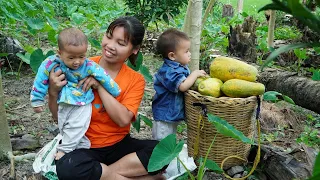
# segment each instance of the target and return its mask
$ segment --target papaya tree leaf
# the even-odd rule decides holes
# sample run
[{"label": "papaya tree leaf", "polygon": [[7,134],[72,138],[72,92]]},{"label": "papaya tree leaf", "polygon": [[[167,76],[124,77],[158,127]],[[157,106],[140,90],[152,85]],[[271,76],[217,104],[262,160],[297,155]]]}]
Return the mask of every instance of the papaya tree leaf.
[{"label": "papaya tree leaf", "polygon": [[282,95],[282,96],[284,100],[285,101],[291,104],[295,105],[294,101],[289,97],[285,95]]},{"label": "papaya tree leaf", "polygon": [[142,64],[143,60],[143,56],[141,52],[139,50],[138,56],[135,62],[135,65],[134,65],[129,61],[128,60],[127,65],[131,68],[136,71],[140,71],[139,70]]},{"label": "papaya tree leaf", "polygon": [[278,96],[282,96],[282,94],[278,92],[274,91],[268,91],[264,93],[263,98],[264,101],[268,101],[275,102],[279,101],[279,100]]},{"label": "papaya tree leaf", "polygon": [[210,114],[208,114],[208,121],[212,124],[214,125],[218,132],[226,136],[231,137],[235,139],[239,140],[245,143],[252,144],[253,144],[253,141],[249,138],[245,136],[242,132],[237,130],[236,128],[231,125],[226,121],[217,116]]},{"label": "papaya tree leaf", "polygon": [[264,67],[265,67],[279,55],[284,52],[288,52],[287,51],[299,48],[310,47],[310,46],[315,47],[320,46],[320,43],[297,43],[295,44],[291,44],[282,46],[271,53],[266,60],[264,64],[260,67],[261,71],[263,71]]},{"label": "papaya tree leaf", "polygon": [[152,128],[153,124],[151,120],[147,117],[143,115],[139,114],[140,118],[145,122],[145,124]]},{"label": "papaya tree leaf", "polygon": [[134,122],[132,122],[132,126],[136,129],[139,134],[140,130],[140,124],[141,118],[140,113]]},{"label": "papaya tree leaf", "polygon": [[143,65],[142,65],[140,69],[141,74],[143,75],[147,82],[153,82],[153,78],[149,71],[149,69]]},{"label": "papaya tree leaf", "polygon": [[148,172],[153,172],[162,169],[164,166],[169,164],[174,158],[178,156],[178,155],[181,151],[183,147],[184,141],[178,141],[180,142],[176,143],[176,135],[174,134],[170,134],[159,142],[156,146],[153,151],[150,159],[148,165]]}]

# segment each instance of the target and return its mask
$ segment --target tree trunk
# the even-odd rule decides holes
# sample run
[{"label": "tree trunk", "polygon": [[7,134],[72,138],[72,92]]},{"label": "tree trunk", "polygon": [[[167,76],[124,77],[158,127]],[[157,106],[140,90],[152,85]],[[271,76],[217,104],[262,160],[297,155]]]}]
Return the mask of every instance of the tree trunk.
[{"label": "tree trunk", "polygon": [[237,10],[238,14],[242,13],[243,11],[243,0],[238,0],[237,6]]},{"label": "tree trunk", "polygon": [[229,19],[233,17],[234,15],[234,10],[232,6],[233,5],[228,4],[224,4],[226,5],[223,5],[222,17],[227,17],[227,19]]},{"label": "tree trunk", "polygon": [[268,29],[268,42],[267,40],[268,47],[274,47],[274,33],[275,25],[276,15],[276,11],[274,10],[272,10],[270,16],[269,24]]},{"label": "tree trunk", "polygon": [[205,25],[207,18],[211,11],[215,2],[215,0],[210,0],[207,7],[206,8],[205,13],[202,20],[202,23],[201,32],[202,30]]},{"label": "tree trunk", "polygon": [[2,80],[1,71],[0,72],[0,160],[2,156],[7,154],[7,152],[12,151],[12,148],[9,135],[8,123],[6,117],[6,113],[4,105],[4,97],[2,84]]},{"label": "tree trunk", "polygon": [[277,69],[266,68],[262,73],[261,71],[258,81],[262,83],[266,86],[266,91],[276,91],[288,96],[293,99],[296,104],[303,107],[318,113],[320,113],[320,81],[314,81],[309,78],[305,77],[297,76],[297,73],[292,72],[284,71]]},{"label": "tree trunk", "polygon": [[193,71],[199,69],[200,46],[201,28],[202,7],[202,0],[189,0],[188,5],[188,10],[186,16],[185,22],[189,23],[184,26],[185,33],[187,33],[190,39],[191,43],[190,51],[191,53],[191,61],[189,65],[190,70]]},{"label": "tree trunk", "polygon": [[227,48],[229,56],[234,56],[239,58],[247,62],[256,62],[257,57],[256,46],[256,37],[255,33],[256,23],[251,16],[250,16],[245,19],[243,25],[238,25],[234,28],[233,29],[231,25],[230,28],[230,33],[228,37],[229,43],[228,50]]}]

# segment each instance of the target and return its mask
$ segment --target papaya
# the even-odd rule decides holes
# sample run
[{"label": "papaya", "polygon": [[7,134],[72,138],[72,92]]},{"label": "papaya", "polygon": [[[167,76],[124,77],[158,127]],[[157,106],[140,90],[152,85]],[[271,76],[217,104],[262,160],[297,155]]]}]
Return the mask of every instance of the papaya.
[{"label": "papaya", "polygon": [[214,78],[209,78],[199,83],[198,88],[199,93],[203,95],[211,96],[215,97],[219,97],[221,94],[220,88],[223,84],[223,83],[220,79]]},{"label": "papaya", "polygon": [[209,75],[208,77],[206,76],[202,77],[198,77],[195,82],[190,89],[193,90],[198,91],[198,87],[199,83],[203,81],[204,80],[209,78]]},{"label": "papaya", "polygon": [[214,78],[218,78],[224,82],[230,79],[240,79],[249,81],[254,82],[257,80],[258,70],[253,66],[239,60],[234,59],[229,57],[219,56],[214,59],[210,65],[210,76]]},{"label": "papaya", "polygon": [[255,96],[263,94],[265,91],[265,87],[264,85],[260,83],[237,79],[231,79],[227,81],[221,86],[221,91],[226,95],[230,97],[236,97],[240,98],[244,97]]}]

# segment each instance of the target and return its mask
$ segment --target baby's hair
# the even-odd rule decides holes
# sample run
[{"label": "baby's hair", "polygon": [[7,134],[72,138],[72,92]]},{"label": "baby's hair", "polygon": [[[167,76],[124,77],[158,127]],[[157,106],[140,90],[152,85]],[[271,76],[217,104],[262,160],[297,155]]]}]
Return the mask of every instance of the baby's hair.
[{"label": "baby's hair", "polygon": [[190,40],[186,33],[180,31],[174,28],[170,28],[163,32],[158,39],[156,45],[156,53],[162,55],[163,58],[168,58],[168,54],[171,52],[175,52],[177,47],[179,44],[181,40]]},{"label": "baby's hair", "polygon": [[63,50],[65,46],[70,46],[68,45],[77,46],[84,45],[88,45],[88,40],[86,35],[80,30],[76,28],[72,27],[73,28],[67,28],[61,31],[58,36],[58,46],[60,50]]}]

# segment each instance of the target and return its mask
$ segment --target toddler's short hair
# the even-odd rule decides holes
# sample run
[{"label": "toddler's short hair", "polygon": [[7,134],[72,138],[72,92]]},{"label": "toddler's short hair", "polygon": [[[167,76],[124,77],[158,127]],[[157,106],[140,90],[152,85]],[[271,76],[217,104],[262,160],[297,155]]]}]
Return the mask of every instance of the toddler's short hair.
[{"label": "toddler's short hair", "polygon": [[156,45],[156,53],[162,55],[163,58],[168,58],[168,54],[171,52],[175,52],[177,47],[179,44],[181,40],[190,40],[186,33],[180,31],[174,28],[170,28],[163,32],[158,39]]},{"label": "toddler's short hair", "polygon": [[88,40],[86,35],[80,30],[76,28],[72,27],[73,28],[67,28],[61,31],[58,36],[58,46],[60,50],[63,50],[65,46],[70,46],[68,45],[77,46],[84,45],[88,45]]}]

